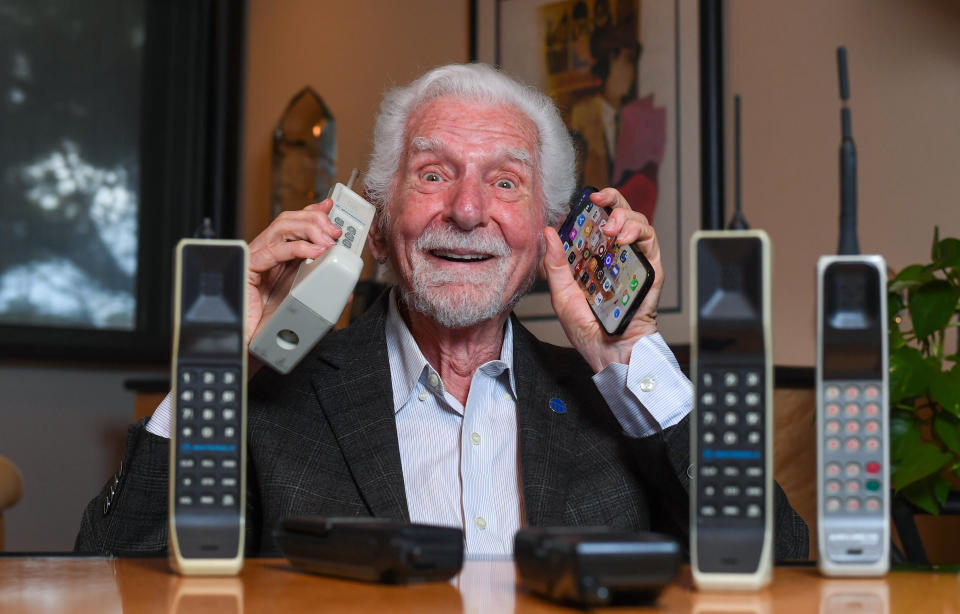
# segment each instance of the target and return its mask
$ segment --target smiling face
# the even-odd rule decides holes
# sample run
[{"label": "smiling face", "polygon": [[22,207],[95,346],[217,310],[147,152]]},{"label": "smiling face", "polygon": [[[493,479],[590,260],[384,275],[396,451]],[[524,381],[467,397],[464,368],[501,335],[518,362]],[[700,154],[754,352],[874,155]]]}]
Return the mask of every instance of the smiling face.
[{"label": "smiling face", "polygon": [[410,116],[405,134],[406,146],[388,207],[384,235],[375,240],[375,250],[388,256],[399,279],[401,297],[409,307],[450,328],[468,327],[508,312],[531,285],[542,250],[544,214],[536,127],[530,119],[510,105],[491,106],[454,97],[443,97],[428,102]]}]

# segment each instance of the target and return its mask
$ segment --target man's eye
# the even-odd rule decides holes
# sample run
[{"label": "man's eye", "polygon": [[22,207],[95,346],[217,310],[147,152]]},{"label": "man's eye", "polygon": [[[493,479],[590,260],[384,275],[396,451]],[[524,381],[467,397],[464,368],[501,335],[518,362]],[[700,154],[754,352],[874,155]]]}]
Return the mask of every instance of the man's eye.
[{"label": "man's eye", "polygon": [[438,182],[442,180],[439,174],[435,172],[426,172],[422,177],[423,180],[430,182]]},{"label": "man's eye", "polygon": [[496,186],[500,188],[507,189],[512,189],[516,187],[512,181],[505,179],[501,179],[496,182]]}]

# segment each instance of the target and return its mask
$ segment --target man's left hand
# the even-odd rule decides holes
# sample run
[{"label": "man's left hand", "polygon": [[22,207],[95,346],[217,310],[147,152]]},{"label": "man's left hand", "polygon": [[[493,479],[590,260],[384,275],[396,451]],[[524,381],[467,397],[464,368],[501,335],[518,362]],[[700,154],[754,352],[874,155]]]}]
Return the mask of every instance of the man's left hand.
[{"label": "man's left hand", "polygon": [[597,373],[613,362],[629,364],[632,347],[639,338],[657,332],[657,308],[664,278],[659,245],[654,229],[643,214],[633,211],[622,195],[615,188],[607,188],[591,195],[594,205],[612,209],[608,220],[601,230],[607,236],[614,237],[620,245],[636,244],[654,268],[654,282],[622,336],[611,336],[606,333],[592,311],[582,290],[576,282],[565,258],[562,243],[555,228],[544,228],[546,250],[541,266],[541,273],[548,281],[552,303],[567,337]]}]

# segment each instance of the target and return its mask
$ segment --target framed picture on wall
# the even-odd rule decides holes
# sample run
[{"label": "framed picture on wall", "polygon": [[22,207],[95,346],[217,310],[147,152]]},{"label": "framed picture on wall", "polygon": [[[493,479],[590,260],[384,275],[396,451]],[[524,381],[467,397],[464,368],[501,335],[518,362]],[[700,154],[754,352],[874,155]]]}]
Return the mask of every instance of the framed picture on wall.
[{"label": "framed picture on wall", "polygon": [[[649,217],[657,231],[665,275],[659,313],[660,330],[671,345],[689,343],[688,289],[689,237],[701,224],[700,162],[699,13],[695,0],[476,0],[473,34],[474,60],[493,64],[515,77],[546,92],[555,100],[577,148],[578,185],[614,186],[623,193],[634,209]],[[518,306],[515,312],[536,335],[552,343],[569,344],[554,315],[545,283],[540,282]]]}]

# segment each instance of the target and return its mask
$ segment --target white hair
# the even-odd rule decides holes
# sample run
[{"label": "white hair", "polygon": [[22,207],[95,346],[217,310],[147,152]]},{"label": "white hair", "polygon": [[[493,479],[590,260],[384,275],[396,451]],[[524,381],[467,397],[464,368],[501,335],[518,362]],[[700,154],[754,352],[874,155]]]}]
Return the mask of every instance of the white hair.
[{"label": "white hair", "polygon": [[366,196],[381,214],[381,222],[385,219],[385,206],[390,200],[404,150],[406,125],[411,115],[425,103],[444,96],[454,96],[493,105],[511,104],[528,117],[536,126],[539,139],[540,177],[543,191],[545,223],[554,225],[563,219],[569,208],[569,201],[575,188],[575,154],[572,140],[553,101],[543,93],[512,78],[486,64],[452,64],[433,69],[405,87],[394,88],[385,94],[375,123],[371,161],[365,177]]}]

